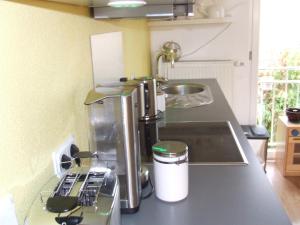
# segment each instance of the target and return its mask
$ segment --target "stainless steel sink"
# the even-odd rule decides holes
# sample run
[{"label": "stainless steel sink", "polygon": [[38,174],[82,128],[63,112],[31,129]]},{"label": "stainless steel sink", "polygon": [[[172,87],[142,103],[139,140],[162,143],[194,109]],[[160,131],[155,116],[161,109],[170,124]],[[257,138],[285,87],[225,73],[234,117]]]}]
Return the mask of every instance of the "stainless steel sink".
[{"label": "stainless steel sink", "polygon": [[161,89],[166,95],[166,107],[169,108],[181,108],[183,109],[196,107],[204,105],[211,104],[213,101],[213,97],[211,93],[210,88],[206,85],[199,83],[169,83],[167,84],[162,86]]},{"label": "stainless steel sink", "polygon": [[201,84],[195,84],[188,83],[184,84],[169,84],[165,86],[162,87],[162,91],[166,93],[166,94],[177,95],[184,95],[200,93],[204,91],[206,86]]}]

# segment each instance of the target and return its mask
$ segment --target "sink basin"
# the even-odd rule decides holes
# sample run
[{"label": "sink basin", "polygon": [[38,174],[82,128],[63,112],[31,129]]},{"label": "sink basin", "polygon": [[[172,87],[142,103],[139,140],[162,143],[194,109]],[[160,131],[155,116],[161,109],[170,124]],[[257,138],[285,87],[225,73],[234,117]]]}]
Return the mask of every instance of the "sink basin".
[{"label": "sink basin", "polygon": [[166,95],[166,107],[169,108],[179,108],[184,109],[196,107],[204,105],[210,104],[213,102],[213,98],[209,87],[206,85],[199,83],[169,83],[167,84],[162,86],[161,89]]},{"label": "sink basin", "polygon": [[192,84],[186,83],[188,84],[169,84],[166,86],[162,87],[162,91],[166,93],[166,94],[177,95],[184,95],[200,93],[204,91],[206,86],[201,84]]}]

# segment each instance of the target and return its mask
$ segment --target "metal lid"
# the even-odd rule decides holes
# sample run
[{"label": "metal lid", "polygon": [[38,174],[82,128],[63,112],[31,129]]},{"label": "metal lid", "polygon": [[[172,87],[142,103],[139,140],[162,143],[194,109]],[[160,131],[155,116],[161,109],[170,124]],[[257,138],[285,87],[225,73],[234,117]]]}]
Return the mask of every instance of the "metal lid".
[{"label": "metal lid", "polygon": [[113,98],[118,97],[127,96],[131,95],[135,88],[134,86],[114,86],[110,87],[106,86],[99,86],[89,92],[86,98],[85,103],[86,105],[90,105],[97,102],[102,101],[107,98]]},{"label": "metal lid", "polygon": [[174,141],[160,141],[152,146],[152,148],[153,154],[164,157],[178,157],[186,154],[188,150],[188,146],[184,142]]}]

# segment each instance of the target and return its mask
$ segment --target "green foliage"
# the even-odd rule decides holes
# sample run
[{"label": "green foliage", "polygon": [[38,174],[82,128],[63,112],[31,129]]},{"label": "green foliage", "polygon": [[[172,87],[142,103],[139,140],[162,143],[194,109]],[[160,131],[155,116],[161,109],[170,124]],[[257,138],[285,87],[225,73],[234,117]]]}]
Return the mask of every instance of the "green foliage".
[{"label": "green foliage", "polygon": [[282,70],[278,71],[274,71],[273,76],[274,79],[277,80],[281,80],[285,79],[286,70],[285,72],[285,70]]},{"label": "green foliage", "polygon": [[[271,137],[271,141],[276,141],[275,136],[277,128],[277,123],[278,117],[285,114],[284,109],[290,107],[300,107],[300,84],[294,83],[284,84],[286,83],[273,83],[272,90],[264,90],[262,86],[263,85],[259,85],[259,99],[263,98],[263,102],[257,102],[261,107],[258,108],[263,111],[262,120],[258,122],[263,124],[268,130],[271,134],[272,126],[272,115],[273,117],[273,137]],[[300,81],[300,70],[296,69],[289,69],[267,70],[259,71],[259,78],[264,77],[272,77],[274,81],[279,80],[284,80],[286,79],[296,81],[294,80]],[[300,67],[300,51],[288,51],[284,51],[278,61],[279,63],[278,67]],[[274,109],[274,115],[271,114]],[[274,102],[274,105],[271,104]]]},{"label": "green foliage", "polygon": [[289,71],[288,72],[288,79],[291,80],[300,80],[300,71],[295,70],[291,70]]}]

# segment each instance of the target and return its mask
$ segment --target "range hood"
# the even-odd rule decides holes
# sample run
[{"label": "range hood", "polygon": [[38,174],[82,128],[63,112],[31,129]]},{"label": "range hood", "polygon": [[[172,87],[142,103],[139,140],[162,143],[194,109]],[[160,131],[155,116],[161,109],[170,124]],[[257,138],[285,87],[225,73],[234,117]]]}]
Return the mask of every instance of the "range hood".
[{"label": "range hood", "polygon": [[77,5],[90,7],[92,16],[96,19],[103,19],[126,18],[171,18],[181,16],[193,16],[193,6],[196,0],[144,0],[146,4],[140,7],[126,8],[122,8],[111,7],[107,5],[113,0],[47,0],[61,3]]},{"label": "range hood", "polygon": [[194,0],[146,0],[147,4],[143,6],[134,8],[115,8],[107,6],[109,1],[101,1],[102,5],[98,0],[94,0],[92,6],[91,4],[93,16],[96,19],[122,18],[139,18],[143,17],[150,18],[170,18],[180,16],[193,16],[193,10]]}]

